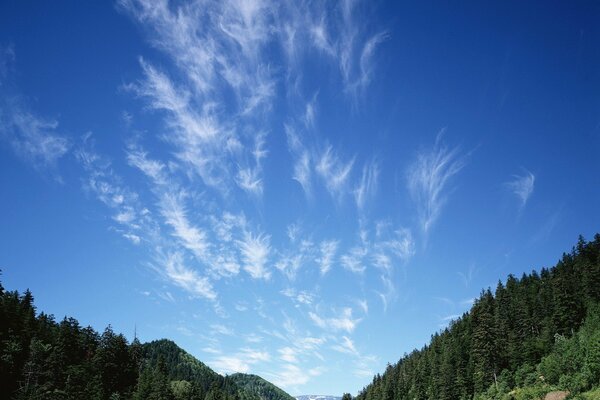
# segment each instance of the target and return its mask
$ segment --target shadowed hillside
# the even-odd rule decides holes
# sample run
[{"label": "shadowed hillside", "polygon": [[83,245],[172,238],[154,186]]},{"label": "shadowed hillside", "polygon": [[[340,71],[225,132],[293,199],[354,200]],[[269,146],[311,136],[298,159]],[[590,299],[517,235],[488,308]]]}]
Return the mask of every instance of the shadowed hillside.
[{"label": "shadowed hillside", "polygon": [[[433,335],[429,344],[406,355],[393,365],[389,365],[382,375],[376,375],[371,383],[359,393],[357,400],[435,399],[440,400],[469,399],[541,399],[549,391],[568,390],[573,397],[600,385],[600,235],[597,234],[592,242],[587,242],[581,237],[571,252],[564,254],[553,268],[534,271],[519,278],[510,275],[505,282],[499,282],[495,290],[485,289],[469,311],[451,323],[449,327]],[[578,398],[600,399],[596,390]]]},{"label": "shadowed hillside", "polygon": [[66,318],[59,322],[55,321],[53,316],[36,312],[31,292],[19,293],[15,291],[6,291],[0,284],[0,399],[74,399],[114,400],[121,399],[146,400],[290,400],[291,396],[262,378],[251,375],[223,377],[170,341],[165,339],[142,344],[135,339],[131,345],[122,334],[116,334],[109,325],[101,335],[90,327],[81,327],[75,318]]}]

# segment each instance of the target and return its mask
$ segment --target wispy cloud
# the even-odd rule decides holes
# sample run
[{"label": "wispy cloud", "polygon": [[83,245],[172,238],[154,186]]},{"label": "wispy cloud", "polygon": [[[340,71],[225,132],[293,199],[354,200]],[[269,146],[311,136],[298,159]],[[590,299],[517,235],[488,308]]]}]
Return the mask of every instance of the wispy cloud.
[{"label": "wispy cloud", "polygon": [[312,168],[311,163],[312,158],[310,153],[302,142],[300,136],[292,126],[286,123],[285,128],[287,139],[288,148],[290,152],[295,159],[293,173],[293,179],[297,181],[301,186],[305,194],[310,199],[312,195]]},{"label": "wispy cloud", "polygon": [[5,46],[0,45],[0,87],[6,84],[5,80],[13,70],[16,57],[15,55],[14,46],[11,45]]},{"label": "wispy cloud", "polygon": [[205,298],[209,300],[216,300],[217,296],[208,278],[201,276],[194,270],[184,264],[183,256],[179,253],[173,253],[168,255],[164,258],[162,267],[159,271],[163,272],[170,281],[194,295]]},{"label": "wispy cloud", "polygon": [[149,99],[151,108],[167,113],[166,123],[171,132],[169,135],[164,136],[164,140],[175,146],[177,159],[185,166],[190,167],[190,172],[198,175],[206,185],[216,188],[224,192],[228,190],[228,183],[232,181],[231,172],[232,166],[227,157],[230,154],[222,150],[229,148],[232,143],[239,144],[239,140],[233,136],[232,131],[221,124],[213,106],[206,104],[199,111],[191,104],[192,95],[188,90],[177,88],[168,76],[142,59],[140,63],[145,75],[145,80],[128,86],[139,95]]},{"label": "wispy cloud", "polygon": [[348,337],[343,335],[339,343],[333,346],[332,347],[333,350],[343,353],[355,355],[358,355],[358,351],[357,351],[353,341]]},{"label": "wispy cloud", "polygon": [[458,148],[448,148],[442,143],[444,129],[437,135],[435,143],[432,149],[420,151],[415,161],[408,170],[408,188],[413,200],[416,204],[418,212],[420,226],[423,233],[427,235],[439,216],[447,200],[450,180],[465,166],[465,159],[460,153]]},{"label": "wispy cloud", "polygon": [[233,373],[248,373],[250,370],[250,364],[240,357],[232,356],[219,356],[210,363],[218,372],[226,374]]},{"label": "wispy cloud", "polygon": [[168,179],[165,172],[166,166],[160,161],[149,159],[146,151],[134,145],[128,147],[127,160],[130,165],[138,169],[153,181],[156,185],[165,185]]},{"label": "wispy cloud", "polygon": [[[71,143],[65,134],[59,132],[57,120],[44,118],[32,111],[25,100],[18,92],[13,83],[14,63],[16,58],[14,48],[0,45],[0,139],[9,143],[17,155],[24,161],[40,171],[55,170],[57,161],[65,155],[71,147]],[[60,182],[60,177],[56,177]]]},{"label": "wispy cloud", "polygon": [[298,270],[302,267],[302,258],[303,258],[301,254],[297,254],[292,256],[285,256],[280,259],[275,263],[275,267],[283,273],[290,279],[294,279]]},{"label": "wispy cloud", "polygon": [[350,333],[354,330],[356,326],[361,320],[360,318],[353,318],[352,313],[353,315],[352,308],[347,307],[342,309],[337,317],[324,318],[313,312],[309,312],[309,316],[312,321],[319,327],[323,329],[335,331],[345,331]]},{"label": "wispy cloud", "polygon": [[300,386],[306,384],[311,378],[323,374],[323,368],[314,368],[307,370],[298,366],[298,365],[289,363],[291,364],[284,364],[278,372],[270,374],[269,375],[272,381],[277,385],[288,389]]},{"label": "wispy cloud", "polygon": [[239,186],[246,191],[256,196],[262,196],[264,185],[263,181],[261,177],[262,173],[262,159],[267,156],[268,152],[265,148],[265,134],[261,133],[256,135],[254,139],[255,141],[252,153],[254,161],[254,166],[250,167],[240,168],[238,172],[238,179],[237,181]]},{"label": "wispy cloud", "polygon": [[329,192],[334,198],[338,199],[347,191],[347,186],[354,162],[354,158],[344,163],[337,154],[336,154],[331,146],[327,146],[325,150],[321,154],[316,165],[316,171],[323,180],[326,187]]},{"label": "wispy cloud", "polygon": [[209,249],[210,245],[208,241],[207,234],[202,230],[192,225],[189,221],[185,207],[183,203],[185,197],[185,193],[181,193],[171,194],[169,193],[164,195],[161,201],[161,211],[166,223],[173,228],[173,235],[180,240],[184,247],[191,251],[200,260],[204,260],[209,253]]},{"label": "wispy cloud", "polygon": [[139,244],[144,240],[155,240],[158,228],[149,210],[142,205],[137,194],[122,183],[122,179],[114,172],[111,161],[98,154],[94,148],[94,140],[90,132],[84,136],[81,145],[76,148],[74,152],[76,158],[87,175],[83,182],[84,189],[95,196],[113,212],[112,220],[118,223],[117,231],[134,244]]},{"label": "wispy cloud", "polygon": [[415,254],[415,243],[411,231],[406,228],[398,228],[386,237],[381,236],[381,232],[378,236],[378,242],[374,245],[376,255],[383,255],[387,252],[401,260],[402,262],[406,262],[412,258]]},{"label": "wispy cloud", "polygon": [[471,263],[467,271],[463,272],[459,271],[457,273],[461,278],[464,284],[465,288],[469,287],[477,271],[476,265],[473,263]]},{"label": "wispy cloud", "polygon": [[289,347],[283,347],[278,350],[281,360],[291,363],[296,363],[298,362],[297,355],[297,350],[293,348]]},{"label": "wispy cloud", "polygon": [[261,234],[255,236],[246,231],[242,240],[237,241],[241,255],[244,261],[244,270],[254,279],[263,279],[268,280],[270,277],[270,271],[267,270],[266,266],[271,248],[270,243],[270,236]]},{"label": "wispy cloud", "polygon": [[363,262],[364,257],[368,254],[368,248],[357,246],[352,248],[345,254],[340,257],[341,265],[346,269],[354,273],[362,273],[366,270],[366,266]]},{"label": "wispy cloud", "polygon": [[314,295],[302,290],[298,291],[293,288],[288,288],[281,291],[283,295],[291,299],[298,304],[309,305],[313,303],[314,299]]},{"label": "wispy cloud", "polygon": [[358,209],[363,209],[368,199],[372,198],[377,190],[379,172],[380,172],[378,163],[376,161],[372,161],[364,165],[361,178],[359,183],[354,190],[355,201]]},{"label": "wispy cloud", "polygon": [[380,291],[376,291],[382,301],[384,313],[387,312],[388,307],[392,301],[394,301],[397,295],[396,293],[396,289],[392,281],[390,274],[381,274],[380,277],[382,284],[383,289]]},{"label": "wispy cloud", "polygon": [[71,146],[70,142],[65,136],[58,133],[58,122],[51,120],[46,120],[37,116],[20,106],[13,105],[0,112],[0,136],[3,136],[12,146],[17,155],[37,169],[51,168],[54,169],[58,160],[66,154]]},{"label": "wispy cloud", "polygon": [[353,93],[355,96],[365,89],[370,84],[374,68],[374,64],[373,60],[377,47],[389,37],[388,32],[379,32],[368,39],[365,43],[362,49],[359,61],[359,71],[354,81],[349,81],[347,85],[347,90]]},{"label": "wispy cloud", "polygon": [[240,372],[241,373],[247,373],[251,371],[251,366],[258,363],[270,361],[271,357],[268,352],[249,348],[242,348],[233,355],[227,356],[222,355],[215,358],[210,364],[219,372],[224,374]]},{"label": "wispy cloud", "polygon": [[220,324],[212,324],[210,327],[212,333],[215,334],[227,336],[234,336],[234,333],[232,329],[225,326],[226,325]]},{"label": "wispy cloud", "polygon": [[523,175],[513,175],[511,181],[505,183],[505,185],[519,200],[519,209],[522,210],[526,205],[534,190],[535,178],[534,174],[524,169]]},{"label": "wispy cloud", "polygon": [[339,244],[339,240],[323,240],[320,245],[320,254],[316,261],[319,265],[321,275],[325,275],[331,268],[334,262],[334,260]]}]

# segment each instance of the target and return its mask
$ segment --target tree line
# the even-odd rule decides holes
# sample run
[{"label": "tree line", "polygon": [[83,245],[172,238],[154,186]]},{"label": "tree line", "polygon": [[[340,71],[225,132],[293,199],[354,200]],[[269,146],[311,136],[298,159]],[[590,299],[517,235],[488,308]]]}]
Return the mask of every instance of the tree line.
[{"label": "tree line", "polygon": [[600,234],[596,234],[593,241],[587,242],[581,237],[570,253],[565,253],[553,268],[534,271],[519,278],[510,274],[505,282],[498,282],[494,292],[490,289],[482,291],[470,310],[441,331],[432,336],[429,344],[404,356],[396,363],[388,366],[385,372],[374,377],[372,382],[359,393],[356,400],[434,399],[439,400],[474,399],[538,399],[551,390],[564,389],[575,395],[600,386],[600,263]]},{"label": "tree line", "polygon": [[[0,282],[0,399],[29,400],[248,400],[259,400],[263,397],[273,400],[289,400],[290,396],[273,385],[261,379],[259,384],[254,382],[259,377],[223,377],[181,349],[173,342],[165,339],[142,344],[135,338],[131,344],[122,334],[116,334],[109,325],[101,334],[90,327],[82,327],[76,319],[66,317],[60,322],[55,321],[54,317],[42,312],[37,314],[32,293],[28,290],[21,294],[16,291],[6,291]],[[241,380],[245,387],[238,385],[235,380]],[[262,393],[254,392],[258,387]]]}]

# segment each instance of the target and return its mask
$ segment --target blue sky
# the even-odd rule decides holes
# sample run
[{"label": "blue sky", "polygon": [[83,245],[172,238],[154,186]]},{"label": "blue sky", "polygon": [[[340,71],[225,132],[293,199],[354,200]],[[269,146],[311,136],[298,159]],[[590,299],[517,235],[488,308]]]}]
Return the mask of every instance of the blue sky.
[{"label": "blue sky", "polygon": [[168,337],[219,372],[255,372],[294,394],[356,392],[389,363],[427,342],[431,334],[468,309],[481,290],[508,276],[551,265],[583,235],[589,239],[598,231],[600,195],[600,6],[593,2],[512,2],[447,4],[355,1],[323,2],[248,0],[181,2],[126,0],[115,2],[2,2],[0,9],[0,265],[4,287],[33,290],[38,308],[61,318],[66,314],[100,330],[109,324],[132,339],[135,326],[142,341]]}]

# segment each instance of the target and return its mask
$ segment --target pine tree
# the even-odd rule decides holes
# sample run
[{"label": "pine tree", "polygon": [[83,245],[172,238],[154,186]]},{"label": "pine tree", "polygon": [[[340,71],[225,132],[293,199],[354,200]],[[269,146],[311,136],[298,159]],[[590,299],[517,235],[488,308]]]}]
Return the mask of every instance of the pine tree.
[{"label": "pine tree", "polygon": [[494,299],[489,289],[482,294],[480,298],[475,304],[472,311],[473,335],[471,351],[472,355],[474,371],[473,375],[474,389],[477,392],[481,392],[488,387],[491,383],[495,381],[497,374],[497,358],[496,333],[494,317]]}]

